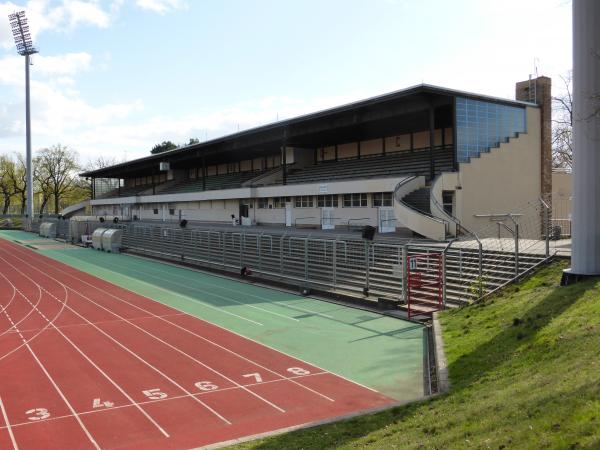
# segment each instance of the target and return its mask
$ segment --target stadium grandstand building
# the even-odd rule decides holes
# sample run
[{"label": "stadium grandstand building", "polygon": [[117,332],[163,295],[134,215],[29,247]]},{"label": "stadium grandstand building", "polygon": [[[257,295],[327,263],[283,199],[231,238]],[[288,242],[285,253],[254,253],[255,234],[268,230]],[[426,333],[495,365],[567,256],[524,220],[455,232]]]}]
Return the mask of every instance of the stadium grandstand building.
[{"label": "stadium grandstand building", "polygon": [[516,206],[552,193],[550,130],[550,78],[541,77],[516,84],[516,101],[425,85],[421,85],[236,133],[231,135],[81,174],[92,180],[92,215],[118,216],[126,220],[179,221],[232,224],[232,218],[241,225],[251,224],[331,229],[370,225],[382,232],[394,232],[443,239],[456,235],[462,227],[475,231],[489,224],[489,214],[512,212]]}]

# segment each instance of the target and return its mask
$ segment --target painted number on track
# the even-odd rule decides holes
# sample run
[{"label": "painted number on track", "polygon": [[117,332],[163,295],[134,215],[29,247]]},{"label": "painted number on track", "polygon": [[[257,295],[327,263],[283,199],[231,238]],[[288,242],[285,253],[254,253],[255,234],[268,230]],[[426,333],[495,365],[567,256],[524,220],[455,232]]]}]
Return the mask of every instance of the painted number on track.
[{"label": "painted number on track", "polygon": [[154,400],[159,400],[167,398],[168,396],[165,392],[161,392],[159,388],[153,388],[155,389],[144,390],[142,391],[144,395],[146,395],[149,399]]},{"label": "painted number on track", "polygon": [[310,373],[311,372],[307,370],[299,367],[290,367],[292,368],[288,368],[287,371],[293,374],[298,376],[305,375],[309,375]]},{"label": "painted number on track", "polygon": [[195,383],[195,386],[199,389],[203,391],[212,391],[218,389],[218,386],[209,381],[200,381]]},{"label": "painted number on track", "polygon": [[261,383],[263,381],[261,375],[258,373],[252,373],[248,374],[244,374],[243,377],[248,378],[254,378],[257,383]]},{"label": "painted number on track", "polygon": [[43,408],[35,408],[27,411],[26,410],[26,414],[28,417],[29,415],[28,420],[33,421],[37,421],[46,419],[50,417],[50,414],[47,409]]},{"label": "painted number on track", "polygon": [[109,408],[114,406],[114,403],[109,401],[106,401],[102,402],[100,398],[97,398],[93,400],[93,408],[95,409],[104,407]]}]

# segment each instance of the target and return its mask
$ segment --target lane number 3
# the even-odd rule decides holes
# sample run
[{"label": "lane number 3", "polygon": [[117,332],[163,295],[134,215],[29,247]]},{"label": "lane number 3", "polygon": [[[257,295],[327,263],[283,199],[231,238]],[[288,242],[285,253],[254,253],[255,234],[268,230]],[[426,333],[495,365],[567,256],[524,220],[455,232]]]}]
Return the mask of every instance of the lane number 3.
[{"label": "lane number 3", "polygon": [[50,414],[47,409],[43,408],[34,408],[29,410],[25,413],[28,417],[29,415],[28,420],[33,421],[37,421],[46,419],[50,417]]}]

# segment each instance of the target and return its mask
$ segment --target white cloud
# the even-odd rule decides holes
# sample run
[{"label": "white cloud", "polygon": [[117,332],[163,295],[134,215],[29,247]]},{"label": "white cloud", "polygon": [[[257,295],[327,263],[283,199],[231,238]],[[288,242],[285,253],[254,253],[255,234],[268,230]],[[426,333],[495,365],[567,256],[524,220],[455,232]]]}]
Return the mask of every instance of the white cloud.
[{"label": "white cloud", "polygon": [[173,10],[177,9],[181,9],[185,7],[185,3],[181,0],[136,0],[136,5],[141,8],[155,12],[160,14],[164,14]]}]

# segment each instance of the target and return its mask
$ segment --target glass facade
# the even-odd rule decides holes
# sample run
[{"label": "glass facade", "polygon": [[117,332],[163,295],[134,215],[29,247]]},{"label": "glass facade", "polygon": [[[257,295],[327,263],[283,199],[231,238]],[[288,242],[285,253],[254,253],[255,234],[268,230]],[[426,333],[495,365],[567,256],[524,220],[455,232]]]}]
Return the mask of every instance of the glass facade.
[{"label": "glass facade", "polygon": [[526,132],[526,114],[525,107],[511,106],[460,97],[456,97],[456,131],[457,141],[456,145],[458,162],[468,162],[470,158],[479,156],[481,152],[488,152],[491,147],[495,146],[520,132]]}]

